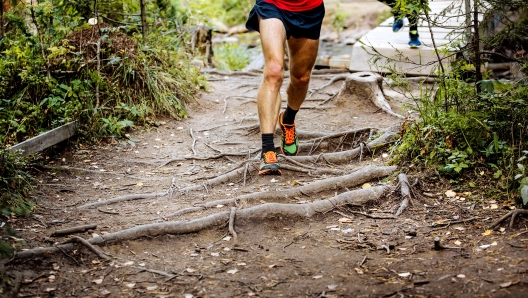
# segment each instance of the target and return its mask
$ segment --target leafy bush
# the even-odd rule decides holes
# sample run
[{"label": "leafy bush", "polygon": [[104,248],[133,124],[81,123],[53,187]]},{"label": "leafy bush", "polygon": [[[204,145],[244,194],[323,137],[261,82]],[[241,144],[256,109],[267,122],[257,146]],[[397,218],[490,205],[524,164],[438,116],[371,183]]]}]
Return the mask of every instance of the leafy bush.
[{"label": "leafy bush", "polygon": [[[495,57],[510,59],[520,65],[520,70],[527,69],[526,40],[518,38],[520,32],[517,24],[527,22],[528,14],[521,14],[519,22],[505,23],[505,29],[488,36],[481,36],[481,41],[485,49],[494,49],[489,56],[484,56],[480,47],[475,48],[470,42],[464,49],[464,44],[456,40],[452,42],[450,51],[459,51],[458,60],[451,63],[448,69],[438,69],[438,83],[436,87],[422,86],[421,94],[413,98],[416,104],[414,108],[420,117],[415,121],[407,121],[402,128],[402,137],[395,149],[397,156],[395,162],[402,161],[406,164],[412,164],[435,169],[454,183],[458,183],[463,187],[476,187],[476,180],[481,186],[488,185],[488,196],[506,196],[516,199],[521,198],[524,205],[528,204],[528,180],[526,171],[528,152],[528,121],[526,117],[528,113],[528,83],[525,79],[507,80],[491,80],[491,73],[481,73],[482,79],[477,74],[481,71],[475,67],[479,59],[488,59],[491,63]],[[496,12],[509,14],[508,10],[494,9],[505,5],[515,11],[519,8],[520,2],[513,0],[492,0],[491,7],[484,11],[485,19],[490,15],[496,18]],[[396,74],[392,77],[399,82],[398,87],[407,94],[411,94],[409,84]],[[515,51],[518,56],[509,58],[503,54],[493,52],[502,47]],[[412,5],[422,5],[427,2],[413,0],[406,3],[409,10],[417,9]],[[487,23],[484,22],[482,32],[487,31]]]},{"label": "leafy bush", "polygon": [[246,48],[237,44],[229,43],[223,43],[215,48],[214,57],[214,63],[218,69],[223,70],[239,70],[243,68],[248,65],[249,57],[248,52]]},{"label": "leafy bush", "polygon": [[29,199],[32,188],[30,182],[31,177],[27,171],[27,162],[28,160],[17,153],[13,153],[0,149],[0,213],[6,216],[13,214],[21,215],[25,215],[31,212],[34,205],[34,203]]},{"label": "leafy bush", "polygon": [[[0,143],[12,144],[73,120],[82,120],[82,131],[94,136],[115,135],[120,136],[127,127],[144,123],[149,116],[164,114],[180,119],[186,116],[185,106],[199,88],[204,85],[204,79],[190,64],[191,58],[182,46],[186,35],[180,32],[184,29],[176,14],[164,19],[159,15],[154,16],[159,24],[151,29],[147,40],[142,40],[134,26],[113,27],[105,23],[91,27],[85,23],[83,1],[76,4],[69,1],[42,1],[36,5],[28,7],[32,13],[31,22],[27,23],[23,10],[26,4],[21,4],[5,16],[13,26],[0,41]],[[37,29],[32,34],[29,26]]]}]

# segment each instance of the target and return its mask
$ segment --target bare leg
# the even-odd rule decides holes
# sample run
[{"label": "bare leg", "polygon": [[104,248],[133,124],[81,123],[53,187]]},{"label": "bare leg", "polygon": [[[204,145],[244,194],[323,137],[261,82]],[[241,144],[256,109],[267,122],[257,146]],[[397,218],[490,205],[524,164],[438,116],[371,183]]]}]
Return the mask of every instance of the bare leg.
[{"label": "bare leg", "polygon": [[286,32],[283,23],[278,19],[259,19],[260,36],[265,62],[263,80],[259,89],[257,101],[258,111],[260,122],[261,134],[274,133],[277,119],[281,103],[280,90],[283,81],[284,73],[283,65],[284,61],[284,43],[286,39]]},{"label": "bare leg", "polygon": [[288,45],[290,53],[290,82],[287,88],[288,104],[293,110],[298,110],[305,99],[307,93],[311,75],[311,72],[316,60],[318,51],[319,41],[305,38],[295,38],[291,37],[288,41]]}]

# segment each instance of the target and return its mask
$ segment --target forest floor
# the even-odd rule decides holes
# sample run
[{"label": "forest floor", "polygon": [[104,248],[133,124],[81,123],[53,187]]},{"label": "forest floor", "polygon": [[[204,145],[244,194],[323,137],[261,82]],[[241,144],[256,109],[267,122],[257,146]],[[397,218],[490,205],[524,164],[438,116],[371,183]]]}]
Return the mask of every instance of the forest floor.
[{"label": "forest floor", "polygon": [[[512,229],[503,224],[495,231],[486,228],[507,211],[503,205],[477,195],[453,191],[447,182],[424,173],[409,173],[412,202],[398,217],[394,216],[402,201],[396,168],[385,166],[391,157],[385,146],[369,151],[365,145],[388,128],[400,126],[402,120],[381,111],[370,102],[349,98],[334,99],[322,104],[343,85],[341,80],[309,97],[298,114],[297,123],[303,149],[297,162],[280,159],[285,168],[282,176],[257,176],[258,152],[260,145],[255,99],[260,76],[233,76],[209,74],[209,93],[203,92],[190,107],[190,117],[182,121],[165,120],[153,129],[132,131],[131,135],[138,139],[134,146],[111,142],[69,150],[49,158],[48,166],[37,177],[38,208],[30,218],[11,218],[8,223],[27,244],[16,258],[1,261],[6,294],[16,297],[102,297],[236,297],[249,296],[272,297],[475,297],[526,297],[528,293],[528,231],[526,218],[518,217]],[[69,236],[51,237],[53,231],[94,223],[96,228],[75,235],[91,240],[105,256],[99,257],[82,244],[67,244],[50,251],[34,251],[39,247],[53,247],[63,243]],[[408,100],[383,85],[394,111],[405,115]],[[337,74],[314,75],[311,88],[321,87]],[[329,153],[350,152],[351,147],[363,149],[341,162]],[[237,239],[228,231],[232,207],[236,208],[233,224]],[[439,237],[445,249],[435,250],[434,237]],[[311,153],[311,157],[324,153],[316,162],[305,159]],[[112,203],[111,198],[128,199]],[[343,202],[340,196],[350,194]],[[125,230],[126,235],[114,233]]]}]

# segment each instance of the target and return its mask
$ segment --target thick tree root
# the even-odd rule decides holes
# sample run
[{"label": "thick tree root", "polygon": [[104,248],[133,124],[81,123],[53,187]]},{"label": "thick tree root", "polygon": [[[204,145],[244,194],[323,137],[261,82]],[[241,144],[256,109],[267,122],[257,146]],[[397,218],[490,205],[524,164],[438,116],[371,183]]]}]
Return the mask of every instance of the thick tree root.
[{"label": "thick tree root", "polygon": [[348,73],[346,74],[338,75],[333,77],[329,82],[319,87],[314,88],[310,90],[309,91],[309,95],[307,98],[307,99],[311,98],[314,94],[323,89],[330,86],[336,82],[341,80],[345,80],[348,76],[349,75]]},{"label": "thick tree root", "polygon": [[243,176],[245,170],[245,166],[243,166],[224,174],[214,178],[206,180],[202,185],[196,185],[187,187],[180,189],[180,193],[186,194],[191,191],[203,190],[204,188],[206,191],[208,186],[213,186],[229,182],[238,178],[242,177],[242,174]]},{"label": "thick tree root", "polygon": [[[350,150],[342,151],[341,152],[325,153],[313,156],[296,156],[290,157],[294,160],[300,162],[308,162],[315,163],[320,161],[329,163],[334,164],[344,164],[349,162],[358,156],[362,153],[361,147]],[[381,146],[386,144],[392,141],[397,134],[390,132],[386,132],[380,137],[374,140],[367,144],[368,148],[373,148]]]},{"label": "thick tree root", "polygon": [[401,186],[401,192],[403,199],[398,210],[396,211],[395,216],[399,216],[405,209],[411,201],[411,195],[410,191],[411,187],[409,184],[407,177],[405,174],[402,173],[398,175],[398,179]]},{"label": "thick tree root", "polygon": [[85,239],[78,236],[72,236],[72,237],[65,242],[65,243],[76,242],[85,246],[86,247],[100,258],[103,259],[109,259],[110,257],[105,254],[98,249],[86,240]]},{"label": "thick tree root", "polygon": [[391,174],[397,170],[397,166],[367,166],[353,173],[347,175],[316,181],[306,185],[278,191],[270,191],[247,194],[232,198],[212,201],[205,204],[199,207],[191,207],[183,209],[171,214],[164,216],[164,218],[168,218],[193,212],[202,210],[205,208],[211,208],[220,205],[227,205],[242,201],[257,200],[278,200],[286,198],[292,198],[298,196],[308,196],[325,191],[335,190],[354,187],[377,178],[385,177]]},{"label": "thick tree root", "polygon": [[493,223],[489,228],[492,229],[496,228],[499,224],[508,218],[511,217],[510,223],[509,227],[512,228],[516,217],[521,214],[528,215],[528,210],[514,210],[507,214],[502,217]]},{"label": "thick tree root", "polygon": [[[288,204],[272,203],[264,204],[245,209],[238,210],[236,214],[237,220],[260,219],[264,219],[281,216],[282,217],[302,217],[307,218],[313,216],[318,213],[324,213],[329,211],[336,207],[347,205],[360,207],[368,203],[377,201],[389,188],[386,185],[364,189],[356,190],[343,193],[329,199],[319,201],[307,204]],[[100,236],[96,236],[86,241],[93,245],[108,243],[113,243],[132,240],[147,236],[154,237],[170,234],[177,235],[198,232],[202,230],[226,223],[229,219],[231,211],[225,211],[202,218],[189,221],[175,221],[142,225]],[[15,253],[14,259],[21,259],[41,256],[72,249],[73,244],[65,244],[58,247],[37,248]]]}]

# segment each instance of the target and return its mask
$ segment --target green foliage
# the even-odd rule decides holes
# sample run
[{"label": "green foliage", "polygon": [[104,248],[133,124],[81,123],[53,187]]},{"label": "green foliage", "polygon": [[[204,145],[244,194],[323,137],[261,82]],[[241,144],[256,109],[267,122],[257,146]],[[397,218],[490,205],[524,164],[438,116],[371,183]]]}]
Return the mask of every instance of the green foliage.
[{"label": "green foliage", "polygon": [[239,70],[243,68],[248,65],[249,60],[249,56],[248,52],[246,48],[237,44],[231,43],[223,43],[215,48],[214,57],[214,63],[218,69],[223,70]]},{"label": "green foliage", "polygon": [[30,182],[31,177],[28,173],[26,168],[27,168],[28,159],[22,157],[17,153],[12,153],[6,150],[0,149],[0,213],[5,216],[8,216],[12,214],[23,215],[29,214],[32,210],[34,203],[29,199],[32,188]]},{"label": "green foliage", "polygon": [[214,27],[214,21],[218,20],[229,26],[244,24],[250,11],[255,3],[255,0],[219,0],[215,1],[203,0],[194,0],[192,1],[188,1],[187,6],[188,10],[194,19],[195,19],[199,22],[205,23]]},{"label": "green foliage", "polygon": [[339,32],[340,32],[347,27],[347,23],[346,23],[348,16],[348,14],[342,9],[341,8],[340,4],[338,4],[334,12],[332,19],[332,27],[333,27]]},{"label": "green foliage", "polygon": [[[186,43],[180,16],[184,14],[170,1],[147,1],[151,12],[148,21],[157,21],[157,26],[152,26],[147,41],[142,40],[134,26],[122,27],[112,27],[107,24],[91,27],[86,24],[86,17],[91,16],[92,1],[54,1],[46,0],[30,5],[21,4],[5,15],[13,26],[0,41],[0,142],[10,145],[73,120],[82,120],[82,131],[95,138],[107,135],[121,136],[127,128],[144,123],[155,115],[166,114],[176,118],[186,117],[185,105],[206,81],[190,64],[191,57],[182,46]],[[25,16],[25,6],[32,12],[30,21]],[[100,43],[100,61],[98,64],[96,43]],[[130,1],[130,5],[123,5],[135,10],[136,1]],[[104,5],[109,4],[103,1],[98,3],[98,9],[105,9]],[[169,17],[163,17],[164,11],[174,11]],[[127,22],[133,23],[137,17],[131,16]],[[162,4],[165,10],[161,10],[156,3]],[[32,34],[30,27],[37,28]]]},{"label": "green foliage", "polygon": [[[528,150],[528,121],[526,117],[528,113],[528,82],[522,79],[514,81],[490,79],[491,74],[483,73],[484,80],[476,82],[475,57],[486,57],[480,54],[475,55],[473,47],[468,49],[458,40],[454,40],[450,45],[450,51],[460,50],[460,59],[451,63],[445,71],[436,73],[438,80],[437,88],[423,85],[419,96],[413,97],[408,83],[396,74],[392,76],[400,89],[415,100],[415,108],[420,117],[419,121],[406,122],[400,142],[394,150],[398,153],[395,161],[405,161],[436,168],[440,173],[455,182],[461,182],[470,177],[474,179],[483,179],[482,183],[492,184],[494,192],[501,195],[505,193],[514,198],[522,198],[522,204],[528,205],[528,179],[526,173]],[[528,44],[524,38],[528,20],[528,14],[519,0],[491,0],[486,8],[481,7],[484,11],[485,20],[497,18],[497,14],[519,17],[517,21],[504,23],[504,30],[486,35],[480,35],[481,41],[485,48],[496,50],[502,47],[517,52],[515,61],[519,64],[522,71],[528,69],[528,60],[525,54]],[[407,13],[422,6],[427,1],[415,0],[399,0],[398,8]],[[488,23],[482,22],[483,32],[487,30]],[[476,185],[471,181],[469,187]],[[437,49],[443,52],[447,49]]]}]

